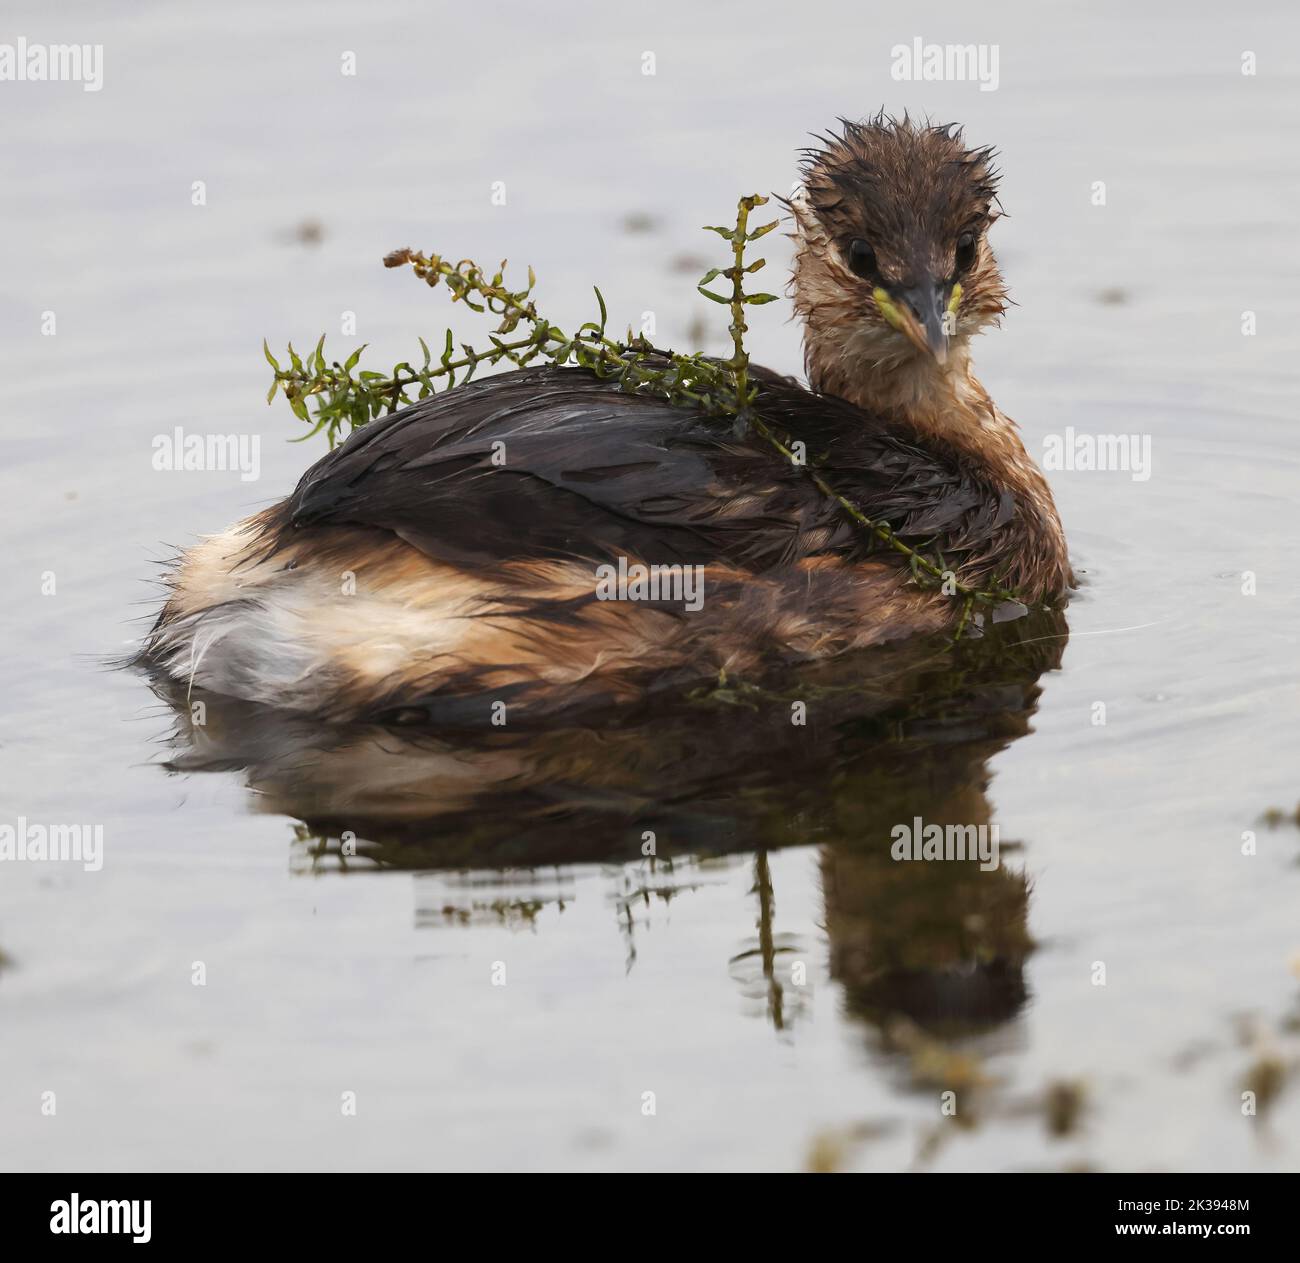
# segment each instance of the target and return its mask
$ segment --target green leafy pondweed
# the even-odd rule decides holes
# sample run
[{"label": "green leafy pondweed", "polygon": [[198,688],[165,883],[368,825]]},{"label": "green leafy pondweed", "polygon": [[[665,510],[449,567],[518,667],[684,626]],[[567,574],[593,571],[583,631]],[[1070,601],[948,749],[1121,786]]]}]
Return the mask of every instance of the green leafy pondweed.
[{"label": "green leafy pondweed", "polygon": [[[743,274],[764,267],[764,259],[744,267],[744,245],[777,227],[776,221],[748,234],[745,227],[749,210],[766,202],[765,197],[742,198],[736,229],[712,229],[732,240],[736,262],[732,268],[711,270],[699,287],[710,299],[732,306],[734,355],[728,360],[661,350],[642,337],[610,338],[606,303],[599,289],[594,290],[599,314],[569,335],[539,312],[533,298],[537,278],[530,267],[526,287],[512,291],[505,282],[505,262],[490,275],[470,259],[453,262],[441,256],[402,248],[384,258],[386,267],[408,266],[431,287],[445,286],[454,302],[463,302],[470,310],[498,318],[486,348],[456,342],[450,329],[445,333],[441,355],[435,360],[427,341],[419,339],[423,359],[416,365],[404,360],[386,374],[358,368],[364,345],[342,362],[326,360],[323,337],[305,357],[288,347],[289,366],[285,369],[264,344],[265,356],[276,372],[267,401],[282,391],[296,415],[313,426],[305,438],[324,432],[332,448],[348,432],[379,416],[472,379],[480,365],[525,367],[538,361],[585,369],[631,392],[646,393],[714,414],[748,416],[756,392],[747,375],[748,357],[743,344],[745,305],[775,301],[776,295],[744,293]],[[732,280],[731,296],[714,295],[704,286],[722,275]]]},{"label": "green leafy pondweed", "polygon": [[[998,585],[978,589],[959,582],[941,555],[928,556],[899,539],[887,522],[876,520],[834,489],[818,471],[822,459],[796,457],[791,438],[772,431],[755,408],[759,387],[751,379],[745,342],[746,308],[776,302],[776,295],[745,290],[745,279],[764,268],[767,260],[745,261],[747,247],[778,227],[778,220],[750,229],[749,216],[769,199],[756,195],[740,198],[734,227],[709,227],[731,245],[731,266],[709,270],[696,287],[702,295],[729,309],[732,355],[724,359],[657,348],[643,336],[610,337],[606,301],[596,288],[597,316],[568,334],[539,311],[533,296],[537,278],[530,267],[526,287],[512,290],[506,282],[504,262],[491,274],[475,263],[403,248],[384,257],[385,267],[408,267],[430,287],[444,286],[453,301],[496,320],[485,347],[459,342],[447,329],[437,358],[423,337],[419,362],[401,361],[387,373],[358,368],[365,346],[357,348],[343,361],[326,359],[323,336],[304,357],[289,344],[287,368],[263,345],[274,374],[267,402],[282,392],[296,416],[312,427],[303,439],[323,432],[331,448],[351,431],[380,416],[471,380],[480,366],[548,364],[581,368],[632,393],[648,394],[713,415],[733,417],[737,434],[754,433],[784,458],[804,469],[814,485],[856,524],[905,557],[915,581],[938,586],[963,602],[957,635],[963,633],[975,605],[990,606],[1020,599],[1015,592]],[[721,294],[709,287],[720,280],[730,284]]]}]

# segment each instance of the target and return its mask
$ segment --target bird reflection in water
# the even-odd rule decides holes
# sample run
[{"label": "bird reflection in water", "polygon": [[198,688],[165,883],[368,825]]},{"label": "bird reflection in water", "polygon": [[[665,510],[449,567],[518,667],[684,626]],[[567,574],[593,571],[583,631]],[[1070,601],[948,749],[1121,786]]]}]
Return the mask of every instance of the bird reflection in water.
[{"label": "bird reflection in water", "polygon": [[[983,872],[978,861],[896,863],[890,856],[891,830],[902,821],[987,826],[993,813],[987,794],[989,758],[1028,731],[1043,673],[1057,667],[1066,640],[1063,616],[1046,611],[988,627],[979,638],[906,641],[755,681],[721,681],[687,696],[542,726],[344,727],[156,682],[177,716],[168,768],[176,772],[239,771],[257,809],[295,819],[301,855],[312,868],[365,866],[438,874],[464,883],[468,903],[437,904],[418,913],[422,924],[531,923],[543,907],[569,898],[571,865],[619,865],[615,902],[633,963],[637,912],[657,900],[686,897],[718,861],[752,863],[755,925],[727,965],[745,995],[783,1032],[799,1020],[806,993],[791,981],[791,967],[811,946],[781,930],[769,854],[785,847],[817,846],[829,971],[850,1013],[902,1053],[901,1029],[946,1039],[984,1032],[1012,1019],[1026,999],[1023,965],[1033,946],[1027,927],[1028,887],[1025,875],[1002,864]],[[493,898],[530,871],[540,879],[525,897]]]}]

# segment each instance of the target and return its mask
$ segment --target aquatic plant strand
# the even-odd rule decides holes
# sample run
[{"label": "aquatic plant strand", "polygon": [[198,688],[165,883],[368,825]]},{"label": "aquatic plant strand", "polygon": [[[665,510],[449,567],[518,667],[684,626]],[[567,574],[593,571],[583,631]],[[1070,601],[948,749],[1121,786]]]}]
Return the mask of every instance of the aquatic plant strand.
[{"label": "aquatic plant strand", "polygon": [[[625,392],[651,395],[713,415],[733,416],[739,432],[753,431],[783,457],[805,472],[816,487],[856,524],[905,557],[914,580],[948,586],[963,602],[957,635],[962,636],[975,604],[989,606],[1023,599],[998,583],[981,589],[960,582],[946,566],[902,541],[887,522],[875,520],[833,487],[817,469],[822,461],[806,462],[754,412],[759,388],[750,378],[745,307],[775,302],[776,294],[746,292],[743,280],[766,266],[765,258],[746,265],[745,248],[779,226],[777,220],[749,231],[749,214],[769,199],[756,195],[740,198],[734,228],[708,227],[731,244],[732,266],[711,269],[696,286],[704,297],[729,308],[733,353],[727,360],[663,350],[630,331],[622,342],[607,336],[608,312],[600,289],[594,289],[600,318],[586,322],[570,336],[539,312],[532,297],[537,278],[529,267],[527,287],[513,291],[505,284],[505,261],[490,276],[471,260],[452,262],[441,256],[402,248],[384,257],[386,267],[408,266],[431,287],[442,286],[474,312],[499,318],[487,349],[456,342],[450,329],[445,332],[443,351],[436,361],[423,337],[418,340],[424,357],[418,366],[403,360],[388,373],[356,369],[365,347],[359,347],[344,361],[326,361],[323,336],[305,358],[288,345],[289,367],[282,367],[264,341],[264,355],[275,372],[267,402],[282,392],[296,416],[314,427],[297,442],[324,431],[332,449],[346,425],[349,432],[380,416],[471,380],[480,365],[496,366],[504,362],[523,368],[541,359],[555,366],[572,365],[616,382]],[[720,277],[730,282],[730,292],[717,294],[708,287]]]}]

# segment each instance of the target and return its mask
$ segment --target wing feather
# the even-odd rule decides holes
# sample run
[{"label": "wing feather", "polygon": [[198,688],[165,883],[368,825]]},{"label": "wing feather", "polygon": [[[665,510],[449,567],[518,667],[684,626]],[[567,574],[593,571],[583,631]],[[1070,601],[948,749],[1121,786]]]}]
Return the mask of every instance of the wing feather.
[{"label": "wing feather", "polygon": [[[879,548],[879,542],[853,524],[805,475],[755,438],[737,439],[729,423],[650,397],[632,395],[581,370],[542,368],[503,374],[439,394],[365,427],[307,471],[286,505],[288,523],[299,529],[319,524],[350,524],[388,530],[435,559],[480,567],[527,558],[609,559],[622,554],[658,564],[723,562],[757,571],[828,551],[856,560]],[[810,454],[827,454],[823,473],[848,497],[910,541],[936,544],[946,555],[992,549],[1015,514],[1015,500],[948,453],[933,451],[841,400],[812,392],[761,370],[760,412],[778,429],[805,440]]]}]

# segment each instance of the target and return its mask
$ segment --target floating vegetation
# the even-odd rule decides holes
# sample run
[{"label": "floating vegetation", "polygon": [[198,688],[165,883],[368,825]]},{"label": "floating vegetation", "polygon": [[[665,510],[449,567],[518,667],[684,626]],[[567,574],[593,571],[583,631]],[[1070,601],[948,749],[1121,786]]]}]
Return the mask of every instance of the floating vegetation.
[{"label": "floating vegetation", "polygon": [[1263,812],[1260,820],[1270,829],[1276,829],[1288,825],[1300,827],[1300,803],[1293,810],[1287,811],[1276,807],[1272,807]]},{"label": "floating vegetation", "polygon": [[1241,1090],[1252,1094],[1255,1114],[1264,1116],[1280,1096],[1287,1083],[1291,1070],[1286,1061],[1274,1050],[1266,1048],[1259,1051],[1244,1076]]},{"label": "floating vegetation", "polygon": [[1043,1109],[1048,1132],[1054,1138],[1063,1138],[1075,1133],[1084,1111],[1087,1098],[1086,1088],[1081,1080],[1055,1080],[1049,1084],[1044,1094]]},{"label": "floating vegetation", "polygon": [[[609,336],[607,303],[595,288],[598,316],[568,333],[541,314],[533,298],[537,278],[530,267],[526,287],[512,290],[505,280],[506,262],[490,273],[471,260],[452,261],[441,255],[403,248],[386,255],[384,265],[391,268],[407,266],[430,287],[444,286],[453,301],[497,320],[486,348],[457,341],[448,329],[437,359],[423,337],[419,362],[401,361],[388,373],[358,368],[364,344],[341,362],[325,357],[324,335],[304,357],[290,343],[284,367],[264,342],[264,353],[274,372],[267,402],[281,392],[297,417],[313,427],[303,439],[323,432],[331,448],[351,431],[441,390],[469,383],[481,366],[550,364],[584,369],[630,393],[654,396],[710,415],[733,418],[736,435],[755,433],[779,455],[805,471],[815,486],[853,522],[905,558],[915,581],[939,587],[963,601],[957,636],[963,633],[975,605],[993,607],[1022,600],[1016,592],[997,583],[978,589],[958,581],[941,556],[928,556],[897,537],[888,522],[873,519],[833,488],[817,470],[825,459],[796,456],[792,438],[775,433],[754,409],[760,387],[752,380],[745,342],[747,308],[777,301],[776,294],[746,291],[744,280],[766,266],[765,258],[746,263],[746,248],[779,226],[776,220],[751,229],[748,216],[769,199],[755,195],[740,198],[734,227],[708,227],[731,245],[731,266],[709,269],[697,285],[699,294],[729,309],[732,352],[727,359],[662,350],[630,330],[622,341]],[[709,287],[720,280],[729,283],[721,294]]]},{"label": "floating vegetation", "polygon": [[809,1144],[804,1168],[811,1173],[835,1173],[844,1170],[854,1156],[854,1151],[862,1146],[895,1134],[900,1126],[892,1121],[879,1122],[864,1121],[843,1127],[826,1128],[814,1134]]}]

